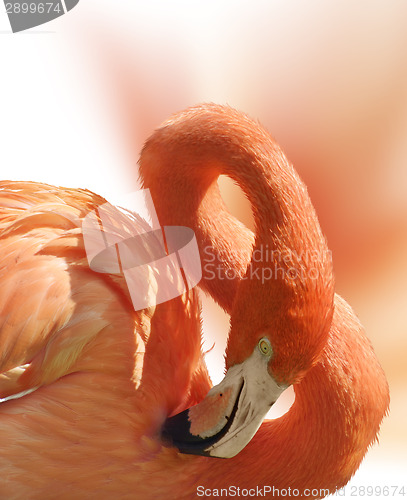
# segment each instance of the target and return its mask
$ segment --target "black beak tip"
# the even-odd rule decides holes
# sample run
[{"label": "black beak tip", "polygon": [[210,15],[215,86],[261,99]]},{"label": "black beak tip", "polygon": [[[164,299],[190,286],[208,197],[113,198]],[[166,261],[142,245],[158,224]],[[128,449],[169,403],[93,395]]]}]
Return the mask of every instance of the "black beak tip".
[{"label": "black beak tip", "polygon": [[206,456],[210,456],[205,450],[208,444],[206,440],[198,436],[191,434],[190,429],[189,411],[188,409],[174,416],[169,418],[165,421],[161,431],[161,438],[164,445],[168,447],[175,447],[182,453]]},{"label": "black beak tip", "polygon": [[190,423],[188,417],[188,410],[184,410],[184,411],[174,416],[169,418],[165,421],[161,432],[161,436],[164,442],[173,445],[177,442],[181,442],[188,439],[190,436]]}]

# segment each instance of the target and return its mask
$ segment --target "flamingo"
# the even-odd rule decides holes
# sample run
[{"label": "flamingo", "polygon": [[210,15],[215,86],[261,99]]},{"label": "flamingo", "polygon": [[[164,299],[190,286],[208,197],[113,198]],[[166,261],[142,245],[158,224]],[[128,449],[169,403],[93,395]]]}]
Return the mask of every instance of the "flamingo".
[{"label": "flamingo", "polygon": [[[203,278],[200,286],[232,316],[226,352],[226,375],[221,383],[212,388],[201,348],[200,304],[195,288],[170,301],[134,312],[123,275],[92,272],[87,262],[81,225],[85,215],[106,202],[90,191],[59,188],[39,183],[0,182],[0,401],[0,498],[193,498],[235,488],[250,494],[258,488],[269,496],[278,491],[291,491],[296,497],[319,498],[346,484],[375,440],[389,403],[389,385],[360,322],[344,299],[335,293],[331,257],[305,186],[267,131],[247,116],[225,106],[208,104],[193,107],[170,118],[147,140],[140,157],[140,172],[144,185],[150,189],[161,225],[183,225],[194,229],[202,256]],[[226,210],[215,181],[222,174],[234,178],[250,200],[256,225],[254,235]],[[283,391],[292,384],[296,400],[286,414],[275,420],[263,421],[265,414]],[[255,258],[269,248],[268,258]],[[143,224],[137,217],[131,223]]]}]

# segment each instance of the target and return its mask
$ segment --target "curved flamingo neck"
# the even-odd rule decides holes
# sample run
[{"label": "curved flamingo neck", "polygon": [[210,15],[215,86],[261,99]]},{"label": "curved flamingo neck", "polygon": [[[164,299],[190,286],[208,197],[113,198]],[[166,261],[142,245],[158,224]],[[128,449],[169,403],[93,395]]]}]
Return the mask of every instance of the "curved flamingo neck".
[{"label": "curved flamingo neck", "polygon": [[[233,485],[248,489],[263,484],[283,488],[334,488],[345,484],[358,467],[369,445],[373,442],[388,404],[387,382],[368,340],[350,308],[340,297],[336,296],[333,320],[333,285],[331,261],[306,189],[279,149],[261,127],[232,110],[215,106],[203,106],[184,112],[163,125],[146,144],[140,160],[140,172],[145,186],[150,188],[161,224],[185,225],[193,228],[197,236],[203,263],[203,287],[233,316],[226,363],[238,362],[245,354],[245,345],[262,322],[264,313],[274,316],[273,326],[291,349],[293,366],[304,364],[301,382],[295,385],[296,399],[290,410],[280,419],[265,422],[245,449],[232,459],[224,460],[216,468],[216,460],[200,457],[181,457],[186,468],[185,479],[186,496],[195,492],[198,485],[220,489]],[[256,225],[256,236],[229,214],[221,198],[216,182],[220,174],[228,175],[237,182],[251,202]],[[246,278],[250,269],[265,268],[265,261],[256,262],[255,252],[267,244],[274,252],[271,264],[279,263],[285,272],[264,284]],[[206,248],[211,248],[210,262],[221,267],[213,278],[205,265]],[[316,275],[311,277],[309,263],[300,258],[307,252],[314,252]],[[290,266],[305,273],[298,279],[288,279],[287,273]],[[285,252],[288,258],[282,263],[277,261]]]},{"label": "curved flamingo neck", "polygon": [[[151,190],[161,224],[184,223],[194,228],[202,239],[201,243],[210,243],[216,253],[223,247],[236,250],[246,257],[234,263],[232,254],[232,263],[223,263],[229,267],[244,267],[248,265],[254,243],[258,246],[267,243],[274,244],[275,250],[288,249],[299,254],[305,250],[321,252],[321,257],[326,257],[327,247],[305,186],[278,146],[264,129],[248,118],[230,108],[213,105],[207,105],[193,108],[164,123],[147,142],[140,157],[140,174],[145,186]],[[256,227],[256,237],[235,218],[229,214],[222,200],[216,181],[220,175],[229,176],[240,186],[251,203]],[[331,263],[324,262],[326,275],[331,273]],[[209,279],[204,269],[204,287],[210,287]],[[215,299],[221,301],[225,300],[215,295]],[[229,296],[227,303],[234,301]]]},{"label": "curved flamingo neck", "polygon": [[[287,379],[299,376],[315,363],[325,342],[332,316],[333,288],[332,265],[326,243],[304,185],[279,148],[264,129],[245,116],[229,108],[213,105],[204,105],[179,114],[159,128],[147,142],[140,157],[140,174],[146,187],[150,189],[161,225],[177,224],[192,227],[197,235],[203,266],[203,278],[201,286],[230,313],[233,309],[227,356],[227,366],[243,361],[253,349],[252,343],[260,331],[269,330],[275,337],[272,341],[275,352],[276,372]],[[229,214],[221,198],[216,180],[220,175],[226,175],[236,181],[251,202],[256,228],[255,236],[236,219]],[[300,342],[301,347],[289,366],[278,365],[279,358],[289,359],[283,352],[287,345],[294,346]],[[248,329],[247,320],[251,316],[253,320]],[[261,257],[256,260],[255,251]]]}]

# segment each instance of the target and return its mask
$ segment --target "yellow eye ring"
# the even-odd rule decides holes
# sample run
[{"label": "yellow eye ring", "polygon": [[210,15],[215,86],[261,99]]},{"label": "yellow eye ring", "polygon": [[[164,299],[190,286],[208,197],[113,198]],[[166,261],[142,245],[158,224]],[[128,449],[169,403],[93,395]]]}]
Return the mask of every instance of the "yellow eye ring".
[{"label": "yellow eye ring", "polygon": [[272,353],[272,349],[270,341],[266,338],[263,338],[259,340],[258,347],[260,351],[263,355],[268,356]]}]

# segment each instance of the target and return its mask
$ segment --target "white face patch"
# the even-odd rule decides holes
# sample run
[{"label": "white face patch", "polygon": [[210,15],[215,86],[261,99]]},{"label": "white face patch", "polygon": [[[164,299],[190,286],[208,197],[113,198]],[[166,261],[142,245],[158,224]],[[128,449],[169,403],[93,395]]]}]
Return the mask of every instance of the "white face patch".
[{"label": "white face patch", "polygon": [[264,338],[260,340],[252,355],[241,364],[235,365],[228,370],[222,382],[210,390],[207,397],[213,397],[227,391],[230,395],[227,407],[214,427],[199,433],[200,437],[207,438],[221,432],[226,425],[231,425],[221,438],[204,450],[211,456],[225,458],[233,457],[245,447],[257,431],[269,409],[287,387],[277,383],[268,372],[268,363],[272,355],[272,350],[268,339]]}]

